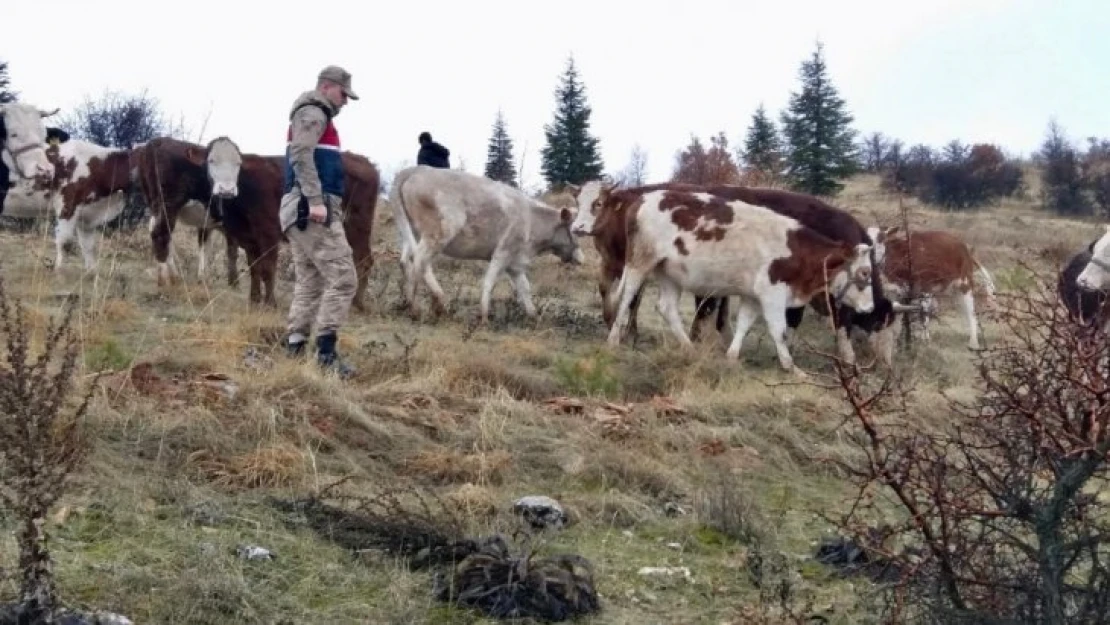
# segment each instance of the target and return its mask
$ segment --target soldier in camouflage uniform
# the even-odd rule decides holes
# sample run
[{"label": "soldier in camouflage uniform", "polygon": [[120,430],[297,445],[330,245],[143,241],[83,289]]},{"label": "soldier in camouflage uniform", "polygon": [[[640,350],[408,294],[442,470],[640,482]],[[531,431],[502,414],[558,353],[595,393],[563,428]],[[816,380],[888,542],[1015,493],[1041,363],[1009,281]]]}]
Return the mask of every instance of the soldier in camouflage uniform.
[{"label": "soldier in camouflage uniform", "polygon": [[315,322],[318,363],[326,369],[334,370],[344,377],[352,376],[355,371],[341,361],[336,350],[338,328],[346,321],[357,284],[352,252],[344,232],[342,205],[344,178],[339,137],[332,120],[349,100],[359,99],[351,87],[351,74],[339,66],[328,66],[319,73],[316,89],[304,93],[296,99],[291,110],[285,163],[284,188],[280,211],[281,227],[291,244],[295,275],[294,295],[288,317],[287,349],[292,356],[301,356]]}]

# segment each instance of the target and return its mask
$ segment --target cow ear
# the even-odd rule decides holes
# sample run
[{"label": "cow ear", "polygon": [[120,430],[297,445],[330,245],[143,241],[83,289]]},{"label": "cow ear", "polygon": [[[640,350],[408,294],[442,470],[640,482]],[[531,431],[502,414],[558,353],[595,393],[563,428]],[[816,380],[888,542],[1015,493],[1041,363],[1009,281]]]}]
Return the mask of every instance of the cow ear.
[{"label": "cow ear", "polygon": [[185,156],[189,161],[198,166],[205,166],[205,158],[203,153],[198,148],[191,146],[187,146],[185,152]]},{"label": "cow ear", "polygon": [[883,241],[887,240],[895,234],[900,230],[901,226],[895,224],[895,226],[888,228],[880,234],[880,239]]}]

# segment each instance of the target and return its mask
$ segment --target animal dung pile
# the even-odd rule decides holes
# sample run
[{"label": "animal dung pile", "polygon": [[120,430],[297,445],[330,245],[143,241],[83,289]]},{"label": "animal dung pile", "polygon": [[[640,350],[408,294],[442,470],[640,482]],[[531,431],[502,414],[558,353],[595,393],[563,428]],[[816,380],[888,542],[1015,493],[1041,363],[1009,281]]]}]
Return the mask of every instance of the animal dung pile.
[{"label": "animal dung pile", "polygon": [[466,557],[448,573],[441,572],[436,575],[434,594],[437,600],[476,609],[490,617],[503,619],[530,618],[551,622],[565,621],[599,611],[600,601],[595,587],[592,566],[586,559],[576,555],[563,555],[545,558],[528,555],[513,556],[503,537],[495,536],[485,540],[477,552]]}]

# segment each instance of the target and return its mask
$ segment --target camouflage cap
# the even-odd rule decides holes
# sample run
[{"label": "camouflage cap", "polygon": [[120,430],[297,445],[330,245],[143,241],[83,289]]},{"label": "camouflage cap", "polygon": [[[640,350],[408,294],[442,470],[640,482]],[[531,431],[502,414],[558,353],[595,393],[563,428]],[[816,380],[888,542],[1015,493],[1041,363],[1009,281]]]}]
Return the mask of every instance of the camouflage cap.
[{"label": "camouflage cap", "polygon": [[351,84],[352,76],[348,71],[337,65],[330,65],[321,70],[317,78],[323,80],[325,79],[336,83],[342,86],[343,90],[350,99],[355,100],[359,99],[358,95],[352,90]]}]

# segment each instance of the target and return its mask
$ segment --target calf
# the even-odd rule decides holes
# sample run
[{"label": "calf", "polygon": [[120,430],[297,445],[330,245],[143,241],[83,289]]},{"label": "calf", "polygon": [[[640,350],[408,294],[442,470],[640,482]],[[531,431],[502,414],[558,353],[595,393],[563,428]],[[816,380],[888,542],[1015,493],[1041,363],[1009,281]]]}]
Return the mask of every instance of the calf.
[{"label": "calf", "polygon": [[[198,243],[205,242],[212,229],[221,228],[226,240],[229,283],[236,284],[237,247],[241,247],[246,251],[251,280],[249,302],[276,305],[273,292],[277,252],[282,238],[276,219],[276,207],[281,195],[281,169],[264,157],[243,153],[229,137],[218,137],[205,146],[167,137],[160,137],[149,142],[139,164],[143,188],[151,213],[150,232],[160,285],[178,280],[179,274],[172,253],[172,233],[178,219],[198,229]],[[202,245],[202,260],[206,252]]]},{"label": "calf", "polygon": [[4,204],[12,217],[39,217],[47,210],[53,210],[57,222],[55,228],[56,255],[54,269],[60,269],[64,261],[66,244],[76,239],[80,248],[86,270],[95,270],[97,263],[95,248],[97,242],[96,229],[116,218],[126,206],[129,193],[136,188],[137,178],[136,160],[143,148],[126,149],[105,147],[84,140],[70,139],[63,142],[53,142],[46,151],[53,167],[53,175],[48,179],[37,179],[31,186],[20,185],[12,189]]},{"label": "calf", "polygon": [[[198,223],[207,223],[210,216],[197,213],[189,217],[190,207],[211,205],[218,210],[219,223],[228,241],[227,258],[230,281],[236,273],[237,248],[242,247],[247,255],[251,279],[250,302],[276,305],[273,288],[279,250],[284,237],[280,230],[279,210],[283,183],[284,157],[240,154],[240,167],[234,197],[211,203],[217,180],[209,158],[216,141],[206,149],[198,145],[166,138],[151,141],[153,150],[142,165],[144,182],[153,216],[151,234],[155,257],[159,264],[159,284],[174,277],[176,269],[169,253],[174,225],[178,217]],[[357,310],[365,310],[363,301],[372,263],[370,236],[376,206],[379,177],[377,169],[365,157],[349,152],[342,152],[345,171],[344,228],[353,252],[359,283],[353,303]]]},{"label": "calf", "polygon": [[978,324],[975,314],[974,288],[976,272],[982,279],[988,302],[993,303],[996,288],[992,278],[985,268],[974,256],[969,246],[957,236],[948,232],[936,230],[912,230],[908,239],[904,236],[893,236],[901,227],[896,226],[886,230],[884,239],[886,248],[885,260],[882,265],[882,277],[884,285],[894,297],[904,297],[908,292],[912,280],[916,293],[931,298],[952,290],[959,294],[958,301],[967,321],[969,334],[968,347],[974,350],[980,349]]},{"label": "calf", "polygon": [[726,200],[710,193],[658,190],[644,193],[620,192],[627,195],[626,229],[629,235],[625,267],[617,291],[620,298],[615,320],[608,338],[610,346],[617,346],[628,323],[632,299],[650,274],[659,281],[660,296],[658,310],[683,345],[692,346],[678,315],[678,298],[684,289],[700,295],[740,296],[736,328],[726,357],[737,360],[742,341],[755,320],[758,306],[773,339],[782,369],[800,374],[784,341],[786,308],[803,306],[820,292],[828,290],[836,301],[865,313],[873,308],[870,245],[837,242],[785,215],[737,200]]},{"label": "calf", "polygon": [[519,301],[530,317],[536,315],[526,271],[535,256],[549,252],[566,262],[580,264],[583,255],[569,228],[574,215],[567,209],[555,209],[529,197],[514,187],[466,172],[420,165],[401,170],[393,180],[390,198],[401,246],[400,258],[405,280],[405,298],[414,313],[417,309],[415,297],[417,279],[422,279],[432,295],[437,314],[446,312],[446,297],[432,270],[432,261],[440,252],[457,259],[490,261],[483,281],[480,303],[480,322],[487,323],[492,289],[503,271],[507,273]]},{"label": "calf", "polygon": [[60,109],[48,111],[23,103],[0,103],[0,175],[0,206],[4,205],[2,195],[7,191],[9,178],[29,180],[38,178],[48,183],[54,177],[54,166],[46,154],[47,144],[47,131],[43,120],[57,113]]}]

